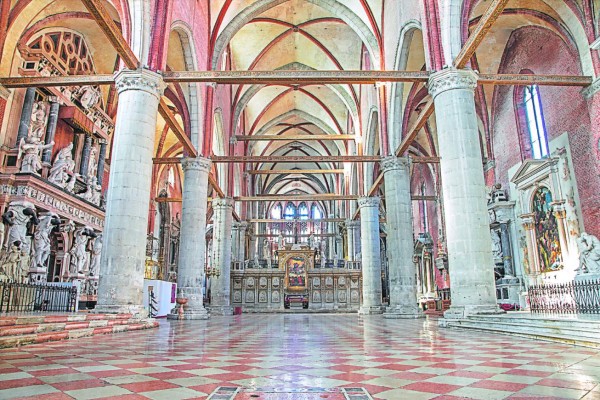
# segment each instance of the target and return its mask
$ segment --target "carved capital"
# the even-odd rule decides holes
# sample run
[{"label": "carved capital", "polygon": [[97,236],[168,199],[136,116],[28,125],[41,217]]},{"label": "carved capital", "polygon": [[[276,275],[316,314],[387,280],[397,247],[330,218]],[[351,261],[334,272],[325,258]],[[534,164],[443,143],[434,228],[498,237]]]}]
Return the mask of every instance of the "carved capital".
[{"label": "carved capital", "polygon": [[189,170],[197,170],[207,172],[209,172],[211,167],[211,163],[210,159],[200,157],[196,158],[188,157],[190,158],[182,158],[182,168],[184,171]]},{"label": "carved capital", "polygon": [[521,219],[524,227],[527,230],[533,230],[535,223],[534,215],[532,214],[525,214],[520,216]]},{"label": "carved capital", "polygon": [[581,92],[585,99],[589,100],[593,98],[595,94],[599,92],[600,90],[600,78],[596,78],[592,83],[592,84],[584,88]]},{"label": "carved capital", "polygon": [[388,156],[383,159],[381,163],[381,167],[384,173],[391,171],[398,170],[408,172],[410,166],[410,162],[409,158],[405,157]]},{"label": "carved capital", "polygon": [[223,209],[232,209],[234,203],[232,198],[226,197],[224,198],[216,198],[212,200],[212,205],[214,210]]},{"label": "carved capital", "polygon": [[129,70],[123,69],[115,75],[115,86],[119,94],[128,90],[137,90],[144,91],[153,95],[160,99],[163,94],[166,85],[163,80],[162,76],[154,72],[147,70]]},{"label": "carved capital", "polygon": [[477,85],[478,76],[477,73],[471,70],[461,70],[454,68],[448,68],[432,74],[429,79],[428,84],[428,88],[430,95],[434,98],[439,94],[449,90],[463,89],[474,91]]},{"label": "carved capital", "polygon": [[362,197],[357,200],[358,202],[359,208],[368,207],[379,207],[381,200],[379,197]]}]

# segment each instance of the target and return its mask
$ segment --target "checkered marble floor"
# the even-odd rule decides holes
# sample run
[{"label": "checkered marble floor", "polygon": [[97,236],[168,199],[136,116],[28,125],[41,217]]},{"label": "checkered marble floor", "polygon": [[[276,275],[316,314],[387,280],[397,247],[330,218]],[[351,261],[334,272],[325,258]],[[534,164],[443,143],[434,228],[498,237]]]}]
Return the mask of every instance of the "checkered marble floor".
[{"label": "checkered marble floor", "polygon": [[376,399],[452,399],[465,398],[491,400],[498,399],[600,399],[600,351],[509,336],[438,328],[436,319],[408,320],[386,320],[378,316],[360,318],[355,314],[273,314],[214,317],[207,321],[162,321],[159,329],[26,346],[19,349],[0,350],[0,399],[28,398],[35,399],[95,399],[99,398],[130,399],[205,399],[220,386],[277,389],[363,387]]}]

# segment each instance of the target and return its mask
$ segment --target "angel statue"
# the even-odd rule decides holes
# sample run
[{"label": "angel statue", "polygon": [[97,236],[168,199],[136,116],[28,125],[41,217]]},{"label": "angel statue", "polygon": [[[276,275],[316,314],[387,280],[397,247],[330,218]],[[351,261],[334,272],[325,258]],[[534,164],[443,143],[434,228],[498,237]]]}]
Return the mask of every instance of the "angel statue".
[{"label": "angel statue", "polygon": [[51,168],[49,173],[48,180],[53,183],[63,188],[66,186],[69,179],[70,174],[72,174],[75,167],[75,162],[72,157],[73,142],[59,151]]},{"label": "angel statue", "polygon": [[583,232],[577,240],[577,243],[580,254],[579,260],[580,264],[578,271],[579,274],[592,273],[596,274],[600,273],[600,240],[595,236]]}]

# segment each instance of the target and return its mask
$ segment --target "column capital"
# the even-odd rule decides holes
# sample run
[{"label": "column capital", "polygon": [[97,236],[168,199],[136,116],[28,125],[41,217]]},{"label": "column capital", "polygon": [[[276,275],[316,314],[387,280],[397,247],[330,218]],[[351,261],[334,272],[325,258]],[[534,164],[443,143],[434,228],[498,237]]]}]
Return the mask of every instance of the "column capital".
[{"label": "column capital", "polygon": [[523,225],[526,230],[533,230],[533,229],[535,225],[535,221],[534,214],[524,214],[519,216],[521,218]]},{"label": "column capital", "polygon": [[189,170],[197,170],[202,171],[209,172],[211,167],[211,160],[207,158],[199,157],[195,158],[191,157],[187,157],[182,159],[182,168],[184,171]]},{"label": "column capital", "polygon": [[359,208],[370,207],[379,207],[381,201],[380,197],[379,197],[373,196],[375,197],[362,197],[357,200],[359,207]]},{"label": "column capital", "polygon": [[410,166],[410,159],[407,157],[397,157],[392,155],[384,158],[381,162],[381,167],[384,173],[384,174],[389,171],[397,170],[401,170],[408,171]]},{"label": "column capital", "polygon": [[155,96],[159,99],[162,95],[166,86],[161,75],[155,72],[146,69],[138,70],[133,70],[123,69],[115,74],[115,86],[119,94],[128,90],[137,90],[144,91]]},{"label": "column capital", "polygon": [[592,84],[584,88],[581,92],[585,99],[589,100],[595,96],[600,90],[600,77],[597,77],[597,78],[593,80]]},{"label": "column capital", "polygon": [[232,209],[234,204],[233,199],[229,197],[224,197],[226,198],[213,198],[212,203],[213,209],[225,209],[229,208]]},{"label": "column capital", "polygon": [[7,100],[11,93],[11,91],[2,85],[0,85],[0,98]]},{"label": "column capital", "polygon": [[360,221],[352,220],[347,220],[346,223],[345,222],[347,228],[352,229],[356,228],[360,226]]},{"label": "column capital", "polygon": [[246,231],[248,229],[249,225],[249,223],[245,221],[241,221],[240,223],[239,221],[239,227],[240,231]]},{"label": "column capital", "polygon": [[464,89],[474,91],[477,85],[478,75],[475,71],[450,67],[441,71],[431,74],[427,85],[430,95],[434,98],[439,94],[449,90]]}]

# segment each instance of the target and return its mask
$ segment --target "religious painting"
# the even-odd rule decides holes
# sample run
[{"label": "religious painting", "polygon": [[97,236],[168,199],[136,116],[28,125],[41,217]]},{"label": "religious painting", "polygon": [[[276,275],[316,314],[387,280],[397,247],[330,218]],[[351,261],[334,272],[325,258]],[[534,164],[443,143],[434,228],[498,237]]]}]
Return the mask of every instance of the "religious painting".
[{"label": "religious painting", "polygon": [[557,220],[553,212],[552,201],[552,194],[549,189],[545,187],[541,187],[535,193],[533,199],[533,209],[535,224],[535,232],[540,265],[539,265],[541,273],[556,271],[563,268]]},{"label": "religious painting", "polygon": [[296,290],[303,290],[307,288],[306,282],[307,278],[307,274],[306,261],[304,257],[296,256],[292,256],[287,259],[286,268],[286,277],[287,289]]}]

